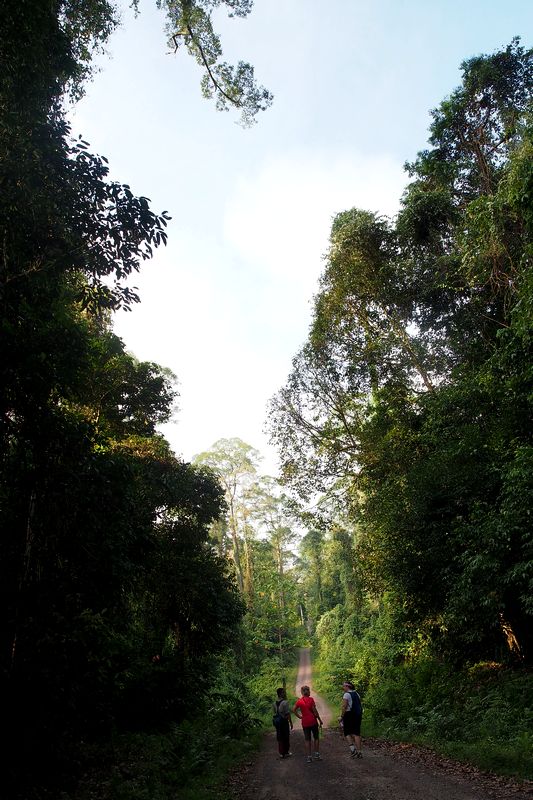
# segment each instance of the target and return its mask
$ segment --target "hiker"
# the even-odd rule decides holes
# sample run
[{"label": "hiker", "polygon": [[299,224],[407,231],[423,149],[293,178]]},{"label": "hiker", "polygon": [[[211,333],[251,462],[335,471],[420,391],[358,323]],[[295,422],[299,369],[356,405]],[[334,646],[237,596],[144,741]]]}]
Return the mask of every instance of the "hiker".
[{"label": "hiker", "polygon": [[352,758],[362,758],[361,734],[362,706],[360,697],[353,683],[347,681],[343,683],[343,694],[341,706],[341,715],[339,722],[342,724],[344,737],[350,744],[350,754]]},{"label": "hiker", "polygon": [[318,711],[314,700],[311,696],[309,686],[305,685],[301,687],[301,697],[294,703],[293,712],[301,721],[307,749],[307,762],[310,763],[313,759],[312,755],[313,751],[312,738],[314,743],[314,760],[320,760],[321,758],[319,751],[319,729],[323,724]]},{"label": "hiker", "polygon": [[279,758],[286,758],[292,755],[290,751],[290,732],[293,728],[293,724],[289,704],[287,700],[286,690],[282,687],[276,690],[277,698],[274,705],[275,713],[280,716],[276,725],[276,734],[278,745]]}]

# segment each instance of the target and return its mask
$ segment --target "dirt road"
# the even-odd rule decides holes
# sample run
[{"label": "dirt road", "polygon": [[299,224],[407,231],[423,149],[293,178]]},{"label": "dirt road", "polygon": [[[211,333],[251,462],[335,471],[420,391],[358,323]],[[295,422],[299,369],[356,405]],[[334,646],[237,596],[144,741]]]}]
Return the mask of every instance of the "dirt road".
[{"label": "dirt road", "polygon": [[[331,710],[322,697],[311,691],[326,727],[320,745],[322,760],[309,764],[305,760],[304,740],[299,722],[296,718],[291,740],[292,757],[282,760],[277,757],[277,745],[274,732],[266,735],[261,749],[255,758],[234,774],[230,781],[230,790],[234,800],[533,800],[533,783],[520,784],[490,775],[437,756],[429,750],[408,745],[365,739],[363,722],[363,759],[351,760],[348,747],[337,728],[338,709]],[[304,684],[312,685],[312,674],[309,651],[305,649],[301,651],[300,665],[295,694],[300,697],[299,687]],[[342,695],[339,688],[339,704]]]}]

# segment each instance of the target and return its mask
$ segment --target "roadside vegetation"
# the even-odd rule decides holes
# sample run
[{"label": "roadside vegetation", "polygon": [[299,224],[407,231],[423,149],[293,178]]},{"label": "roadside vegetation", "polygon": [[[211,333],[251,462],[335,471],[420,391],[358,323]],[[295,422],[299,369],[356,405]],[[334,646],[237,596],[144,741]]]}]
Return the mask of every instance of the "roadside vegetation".
[{"label": "roadside vegetation", "polygon": [[335,217],[309,338],[295,358],[287,383],[272,400],[270,426],[281,453],[283,479],[312,513],[307,521],[315,528],[303,538],[301,553],[307,564],[306,609],[313,624],[321,690],[337,704],[340,681],[350,677],[364,694],[366,732],[424,743],[497,772],[532,778],[533,544],[532,317],[532,138],[533,54],[516,40],[495,54],[471,58],[462,65],[463,82],[433,111],[428,146],[406,168],[409,177],[398,216],[391,220],[354,207]]},{"label": "roadside vegetation", "polygon": [[341,644],[351,656],[340,663],[328,647],[331,643],[320,643],[316,646],[320,653],[314,671],[316,688],[327,697],[335,713],[340,706],[341,682],[348,673],[357,682],[364,706],[363,735],[424,745],[456,760],[470,763],[485,771],[532,780],[533,776],[533,715],[531,670],[492,662],[483,662],[460,667],[426,656],[402,663],[401,657],[393,645],[388,662],[376,661],[373,653],[366,650],[368,643],[363,640],[353,640],[350,647],[341,633],[334,643],[335,653]]}]

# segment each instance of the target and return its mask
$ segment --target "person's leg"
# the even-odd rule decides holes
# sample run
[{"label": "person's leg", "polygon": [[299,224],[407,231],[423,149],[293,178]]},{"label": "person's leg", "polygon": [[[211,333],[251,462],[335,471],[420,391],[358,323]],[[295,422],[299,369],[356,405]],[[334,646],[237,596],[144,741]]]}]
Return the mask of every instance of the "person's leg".
[{"label": "person's leg", "polygon": [[343,717],[343,725],[345,738],[349,745],[350,753],[351,757],[355,757],[356,755],[355,733],[357,732],[355,715],[351,712],[346,712]]},{"label": "person's leg", "polygon": [[281,722],[278,729],[279,748],[280,756],[285,757],[288,752],[289,725],[287,720],[283,719]]},{"label": "person's leg", "polygon": [[357,751],[357,757],[360,758],[362,757],[362,742],[360,733],[361,727],[361,718],[362,717],[358,716],[355,729],[354,734],[355,743]]},{"label": "person's leg", "polygon": [[313,728],[314,746],[314,756],[316,760],[320,760],[319,745],[319,729],[318,724]]},{"label": "person's leg", "polygon": [[287,728],[287,733],[285,745],[286,745],[286,753],[284,753],[288,756],[291,755],[290,748],[290,729],[288,725]]},{"label": "person's leg", "polygon": [[286,734],[284,737],[284,755],[286,756],[290,754],[290,730],[288,724],[287,726]]},{"label": "person's leg", "polygon": [[307,761],[312,761],[312,749],[311,732],[311,728],[304,728],[304,735],[306,744],[307,754]]}]

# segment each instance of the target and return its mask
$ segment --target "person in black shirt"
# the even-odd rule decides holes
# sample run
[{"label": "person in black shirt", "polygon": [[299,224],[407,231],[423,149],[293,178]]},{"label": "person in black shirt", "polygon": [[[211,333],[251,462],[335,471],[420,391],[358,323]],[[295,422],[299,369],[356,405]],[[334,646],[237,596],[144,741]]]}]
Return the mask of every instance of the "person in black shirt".
[{"label": "person in black shirt", "polygon": [[281,718],[276,728],[276,733],[278,744],[278,751],[281,759],[291,756],[290,747],[290,731],[293,727],[289,704],[287,700],[286,690],[283,688],[278,688],[276,693],[278,698],[275,702],[275,709]]}]

